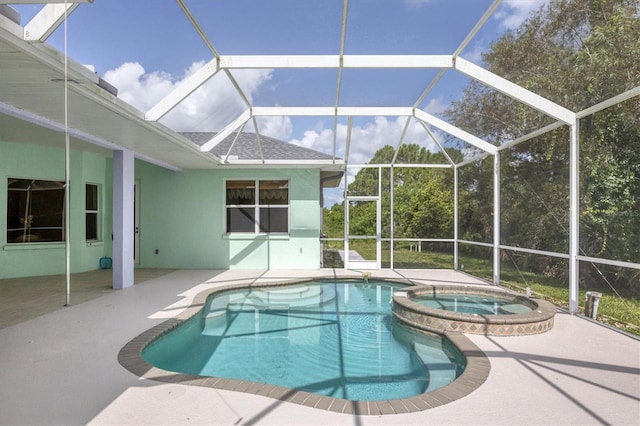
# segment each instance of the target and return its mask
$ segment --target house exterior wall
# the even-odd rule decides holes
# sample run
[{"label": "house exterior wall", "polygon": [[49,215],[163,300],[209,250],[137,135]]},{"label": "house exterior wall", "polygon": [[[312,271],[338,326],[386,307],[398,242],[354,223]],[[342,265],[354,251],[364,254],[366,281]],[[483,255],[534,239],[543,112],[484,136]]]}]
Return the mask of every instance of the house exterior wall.
[{"label": "house exterior wall", "polygon": [[[60,274],[65,272],[65,256],[64,243],[49,243],[7,244],[7,178],[23,178],[64,181],[65,177],[65,153],[62,149],[0,141],[0,219],[0,278]],[[70,201],[71,205],[70,230],[71,272],[80,272],[97,269],[100,257],[110,254],[111,240],[104,241],[111,233],[111,200],[106,195],[111,193],[111,159],[103,155],[87,152],[72,150],[70,154]],[[102,240],[89,243],[85,240],[85,183],[98,184],[100,189],[101,231]]]},{"label": "house exterior wall", "polygon": [[[233,269],[316,269],[320,267],[320,194],[318,169],[276,169],[192,170],[174,172],[136,159],[135,176],[139,193],[140,235],[139,267],[156,268]],[[7,181],[9,177],[64,181],[64,149],[0,141],[0,257],[0,278],[61,274],[65,272],[65,256],[64,243],[43,243],[7,244]],[[112,256],[112,199],[113,163],[111,155],[85,151],[71,150],[71,229],[71,272],[82,272],[99,268],[99,259],[104,256]],[[289,219],[290,231],[288,235],[226,234],[225,179],[258,179],[289,180]],[[101,240],[88,242],[85,238],[85,187],[87,183],[99,185],[100,191],[100,216]]]},{"label": "house exterior wall", "polygon": [[[317,269],[320,265],[320,232],[319,169],[281,169],[189,170],[175,173],[138,160],[136,164],[136,178],[139,183],[140,197],[140,267],[239,269]],[[266,179],[289,180],[290,216],[290,235],[226,234],[225,179]]]}]

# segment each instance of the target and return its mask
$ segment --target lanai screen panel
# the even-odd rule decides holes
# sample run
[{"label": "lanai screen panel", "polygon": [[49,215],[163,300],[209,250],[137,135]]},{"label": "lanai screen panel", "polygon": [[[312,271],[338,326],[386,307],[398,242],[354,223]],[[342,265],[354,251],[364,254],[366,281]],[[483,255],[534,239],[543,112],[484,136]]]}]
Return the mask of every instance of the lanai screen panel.
[{"label": "lanai screen panel", "polygon": [[287,55],[336,54],[340,46],[343,4],[342,0],[330,0],[319,2],[303,2],[292,0],[273,0],[256,2],[252,0],[188,0],[184,3],[217,49],[223,55]]},{"label": "lanai screen panel", "polygon": [[581,184],[580,213],[580,251],[583,256],[593,259],[593,263],[586,259],[581,270],[581,278],[596,288],[609,288],[612,284],[616,289],[635,287],[639,281],[638,271],[627,268],[622,264],[600,264],[599,259],[640,264],[640,248],[637,243],[640,236],[640,148],[640,101],[637,97],[585,117],[580,120],[581,133],[580,180]]},{"label": "lanai screen panel", "polygon": [[351,68],[343,70],[342,75],[339,106],[352,107],[352,106],[367,107],[377,106],[382,107],[402,107],[411,105],[415,102],[417,94],[421,93],[437,73],[437,69],[427,68],[391,68],[394,62],[390,62],[390,68],[373,68],[369,69]]},{"label": "lanai screen panel", "polygon": [[501,244],[509,246],[559,253],[567,255],[569,250],[569,176],[570,172],[569,151],[569,133],[566,126],[504,150],[500,154],[500,200]]},{"label": "lanai screen panel", "polygon": [[438,0],[426,2],[417,1],[351,0],[349,4],[348,17],[348,27],[346,37],[345,54],[451,54],[463,40],[446,29],[452,24],[471,29],[491,4],[491,0],[466,0],[458,1],[455,8],[451,8],[449,0]]},{"label": "lanai screen panel", "polygon": [[472,162],[459,168],[459,216],[458,220],[459,232],[458,236],[461,240],[489,244],[493,241],[493,158],[487,158],[482,160]]}]

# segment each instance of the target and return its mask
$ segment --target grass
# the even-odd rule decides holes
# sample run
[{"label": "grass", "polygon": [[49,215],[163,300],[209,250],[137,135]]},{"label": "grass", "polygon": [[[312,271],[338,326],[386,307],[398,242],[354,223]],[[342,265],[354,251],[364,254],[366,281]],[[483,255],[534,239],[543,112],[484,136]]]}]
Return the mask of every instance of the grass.
[{"label": "grass", "polygon": [[[640,335],[640,300],[637,293],[630,290],[616,289],[620,296],[616,295],[611,289],[598,288],[590,290],[601,292],[602,296],[599,303],[597,319],[601,321],[636,335]],[[527,271],[519,271],[512,266],[508,266],[502,263],[500,281],[502,286],[524,293],[528,286],[534,296],[542,298],[564,308],[568,308],[569,292],[568,283],[562,280]],[[484,279],[491,280],[492,274],[492,265],[486,266],[488,261],[466,256],[465,261],[473,265],[473,274]],[[579,288],[578,302],[580,312],[584,313],[584,306],[588,289]]]},{"label": "grass", "polygon": [[[545,299],[558,306],[568,308],[569,290],[567,282],[556,278],[517,269],[503,262],[501,266],[501,278],[500,282],[503,287],[524,293],[528,286],[533,296]],[[620,296],[609,289],[591,289],[603,293],[599,304],[597,320],[635,335],[640,335],[640,299],[638,293],[627,289],[616,289]],[[408,247],[394,249],[394,268],[437,269],[453,269],[453,253],[409,251]],[[493,267],[491,259],[461,253],[459,260],[460,265],[464,265],[464,271],[480,278],[492,281]],[[359,251],[363,256],[375,256],[375,246],[369,243],[358,244],[356,240],[350,249]],[[585,295],[588,289],[580,288],[578,300],[580,312],[584,313]],[[382,258],[383,267],[390,267],[390,251],[383,249]]]}]

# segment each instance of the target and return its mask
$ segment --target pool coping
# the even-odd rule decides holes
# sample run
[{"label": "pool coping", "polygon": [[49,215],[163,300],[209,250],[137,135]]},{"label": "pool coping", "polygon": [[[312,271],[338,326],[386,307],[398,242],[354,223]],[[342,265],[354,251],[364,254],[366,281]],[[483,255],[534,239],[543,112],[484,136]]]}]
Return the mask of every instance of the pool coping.
[{"label": "pool coping", "polygon": [[[451,383],[441,388],[407,398],[389,400],[371,401],[349,400],[340,398],[324,396],[305,391],[243,380],[204,376],[169,371],[158,368],[145,361],[142,357],[142,351],[162,336],[191,319],[202,310],[208,297],[213,294],[223,291],[255,287],[260,288],[285,286],[313,281],[314,277],[265,283],[236,284],[217,287],[200,292],[195,296],[191,305],[174,317],[143,332],[127,343],[118,353],[118,362],[127,370],[139,377],[160,382],[204,387],[241,392],[269,397],[281,401],[291,402],[305,406],[339,413],[361,415],[381,415],[404,414],[422,411],[437,407],[465,397],[477,389],[486,381],[491,367],[487,356],[469,339],[463,334],[458,332],[437,333],[447,337],[458,349],[466,359],[466,366],[462,374]],[[416,285],[414,281],[371,277],[370,280]],[[354,280],[353,276],[334,276],[332,280]],[[317,280],[328,280],[325,276]]]}]

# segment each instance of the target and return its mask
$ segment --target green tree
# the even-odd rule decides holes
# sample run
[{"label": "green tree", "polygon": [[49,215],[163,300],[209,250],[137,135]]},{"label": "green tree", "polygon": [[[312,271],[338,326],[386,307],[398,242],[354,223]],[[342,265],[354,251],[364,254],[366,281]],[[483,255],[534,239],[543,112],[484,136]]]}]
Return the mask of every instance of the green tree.
[{"label": "green tree", "polygon": [[[484,66],[492,72],[576,112],[640,85],[640,3],[636,0],[556,0],[536,12],[518,28],[497,40],[483,56]],[[640,247],[636,242],[640,235],[640,99],[636,97],[623,103],[582,119],[580,125],[581,208],[580,213],[581,249],[585,255],[640,262]],[[502,240],[506,243],[544,250],[567,251],[569,135],[565,126],[503,153],[502,182]],[[467,87],[462,98],[445,113],[451,122],[486,140],[498,145],[551,123],[552,119],[474,81]],[[478,167],[463,168],[466,185],[464,220],[470,220],[467,214],[481,213],[465,227],[470,234],[484,236],[492,218],[478,200],[486,199],[481,192],[489,185],[483,184],[486,174]],[[626,286],[640,286],[640,272],[602,266],[603,275]],[[600,272],[587,265],[580,275],[588,282],[595,283],[601,279]],[[543,266],[530,262],[535,272],[556,273],[561,269],[549,264]]]},{"label": "green tree", "polygon": [[[394,236],[404,238],[451,238],[453,234],[453,175],[450,169],[407,167],[398,166],[393,168],[394,204]],[[376,196],[381,188],[382,219],[382,234],[385,238],[390,236],[391,218],[391,171],[388,166],[381,169],[375,168],[362,168],[347,189],[349,196],[359,195]],[[349,206],[350,216],[350,233],[356,235],[375,235],[376,217],[375,204],[354,202]],[[428,164],[441,163],[444,156],[414,144],[406,144],[401,146],[396,159],[396,164]],[[395,148],[387,144],[376,152],[369,164],[391,164],[395,154]],[[325,212],[324,229],[335,229],[338,215],[344,216],[344,202],[333,206],[330,210]],[[455,161],[462,161],[463,155],[459,150],[448,149],[447,153]],[[337,235],[339,231],[332,231]]]},{"label": "green tree", "polygon": [[323,207],[323,233],[330,238],[340,238],[344,237],[344,203],[338,203],[340,204],[335,204],[329,209]]}]

